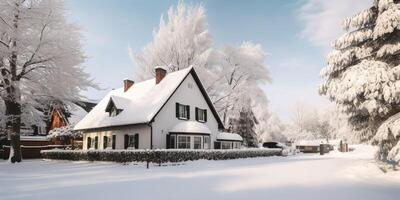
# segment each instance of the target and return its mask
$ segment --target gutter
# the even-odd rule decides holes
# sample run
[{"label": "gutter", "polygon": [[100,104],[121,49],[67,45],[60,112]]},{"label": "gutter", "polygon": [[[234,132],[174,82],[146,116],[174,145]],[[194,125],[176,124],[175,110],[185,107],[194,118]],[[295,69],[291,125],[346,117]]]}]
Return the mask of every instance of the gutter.
[{"label": "gutter", "polygon": [[146,125],[150,127],[150,149],[153,149],[153,131],[152,122],[148,122],[150,123],[146,123],[148,124]]}]

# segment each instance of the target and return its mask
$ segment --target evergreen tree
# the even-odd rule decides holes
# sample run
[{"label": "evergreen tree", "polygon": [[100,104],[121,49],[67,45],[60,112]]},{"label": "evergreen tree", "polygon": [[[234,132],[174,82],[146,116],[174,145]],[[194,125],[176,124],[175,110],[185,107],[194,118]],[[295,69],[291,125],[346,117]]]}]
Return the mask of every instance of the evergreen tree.
[{"label": "evergreen tree", "polygon": [[334,50],[328,55],[327,65],[322,71],[323,82],[320,89],[320,93],[329,97],[329,99],[339,105],[341,110],[349,115],[349,121],[361,141],[370,141],[374,136],[379,126],[392,116],[400,111],[400,61],[399,57],[400,53],[400,0],[375,0],[371,7],[361,12],[354,16],[344,20],[344,30],[347,32],[333,43]]},{"label": "evergreen tree", "polygon": [[247,108],[242,108],[239,113],[238,118],[234,119],[235,118],[231,118],[230,123],[230,130],[233,132],[238,134],[242,136],[244,144],[245,145],[249,147],[257,147],[259,142],[258,139],[257,135],[255,131],[255,127],[258,122],[254,115],[253,111],[251,109]]}]

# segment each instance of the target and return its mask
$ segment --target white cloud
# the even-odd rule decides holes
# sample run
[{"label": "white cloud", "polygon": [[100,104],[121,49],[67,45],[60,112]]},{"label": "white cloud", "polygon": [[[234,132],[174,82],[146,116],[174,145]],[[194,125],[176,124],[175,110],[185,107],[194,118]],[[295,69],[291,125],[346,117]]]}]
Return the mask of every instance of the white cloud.
[{"label": "white cloud", "polygon": [[350,17],[365,9],[366,9],[372,5],[372,0],[306,0],[302,6],[299,11],[299,18],[304,25],[301,35],[308,40],[314,45],[325,49],[329,49],[331,47],[331,43],[339,36],[343,33],[342,28],[342,22],[345,18]]}]

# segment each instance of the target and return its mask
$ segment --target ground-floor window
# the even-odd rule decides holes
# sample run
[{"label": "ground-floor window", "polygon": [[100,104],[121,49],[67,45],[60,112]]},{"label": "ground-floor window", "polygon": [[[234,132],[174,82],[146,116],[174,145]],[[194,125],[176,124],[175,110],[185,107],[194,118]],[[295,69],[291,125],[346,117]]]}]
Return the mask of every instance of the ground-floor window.
[{"label": "ground-floor window", "polygon": [[215,141],[215,145],[214,148],[217,149],[240,149],[241,147],[241,142],[239,141],[235,142],[237,141],[217,141],[216,143]]},{"label": "ground-floor window", "polygon": [[201,142],[202,138],[199,136],[194,136],[194,149],[201,149]]},{"label": "ground-floor window", "polygon": [[232,142],[221,142],[221,149],[231,149],[232,147],[231,146]]},{"label": "ground-floor window", "polygon": [[178,149],[190,149],[190,136],[178,136]]},{"label": "ground-floor window", "polygon": [[233,142],[233,149],[240,149],[241,147],[241,142]]},{"label": "ground-floor window", "polygon": [[103,149],[112,149],[113,142],[112,140],[113,138],[108,136],[104,136],[103,139]]},{"label": "ground-floor window", "polygon": [[125,149],[138,149],[139,147],[139,134],[134,134],[132,135],[125,135],[124,142]]}]

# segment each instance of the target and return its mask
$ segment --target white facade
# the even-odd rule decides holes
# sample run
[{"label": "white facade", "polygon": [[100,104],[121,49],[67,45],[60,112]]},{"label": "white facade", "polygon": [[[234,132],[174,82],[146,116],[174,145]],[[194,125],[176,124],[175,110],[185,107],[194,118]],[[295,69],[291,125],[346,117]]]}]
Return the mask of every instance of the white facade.
[{"label": "white facade", "polygon": [[88,139],[89,137],[93,139],[97,136],[98,138],[98,149],[104,149],[103,146],[104,141],[103,140],[104,136],[106,136],[111,138],[114,134],[116,139],[115,144],[115,149],[124,149],[124,136],[126,135],[130,135],[139,134],[139,149],[150,149],[150,141],[151,129],[148,125],[144,124],[140,124],[138,125],[133,125],[120,127],[116,127],[104,128],[96,130],[92,130],[84,131],[83,134],[83,149],[88,149],[87,142],[88,144]]},{"label": "white facade", "polygon": [[[134,84],[127,90],[119,89],[112,91],[83,119],[76,125],[74,129],[83,131],[83,149],[92,149],[96,146],[99,149],[109,149],[110,145],[106,148],[104,148],[104,136],[115,139],[113,148],[118,149],[127,149],[127,144],[135,143],[135,148],[142,149],[188,148],[195,149],[214,149],[214,142],[220,142],[217,137],[219,130],[223,126],[221,121],[207,95],[193,67],[168,74],[156,85],[155,79],[153,79]],[[184,119],[179,116],[178,108],[182,108],[181,110],[185,115]],[[113,108],[113,112],[107,113],[109,108]],[[97,145],[93,144],[93,140],[97,140]],[[90,137],[90,145],[87,144]],[[118,100],[123,98],[123,102]],[[132,138],[127,139],[130,135]],[[106,140],[110,143],[109,139]]]},{"label": "white facade", "polygon": [[[175,117],[175,109],[176,103],[178,103],[190,106],[190,121],[195,121],[195,108],[207,109],[207,122],[204,123],[211,131],[210,137],[212,142],[216,140],[216,136],[218,133],[218,123],[211,111],[200,90],[191,74],[190,73],[187,77],[177,89],[176,91],[167,102],[154,119],[153,126],[153,148],[166,148],[166,136],[173,127],[183,121]],[[191,141],[193,143],[193,136]],[[214,144],[211,142],[211,146]]]}]

